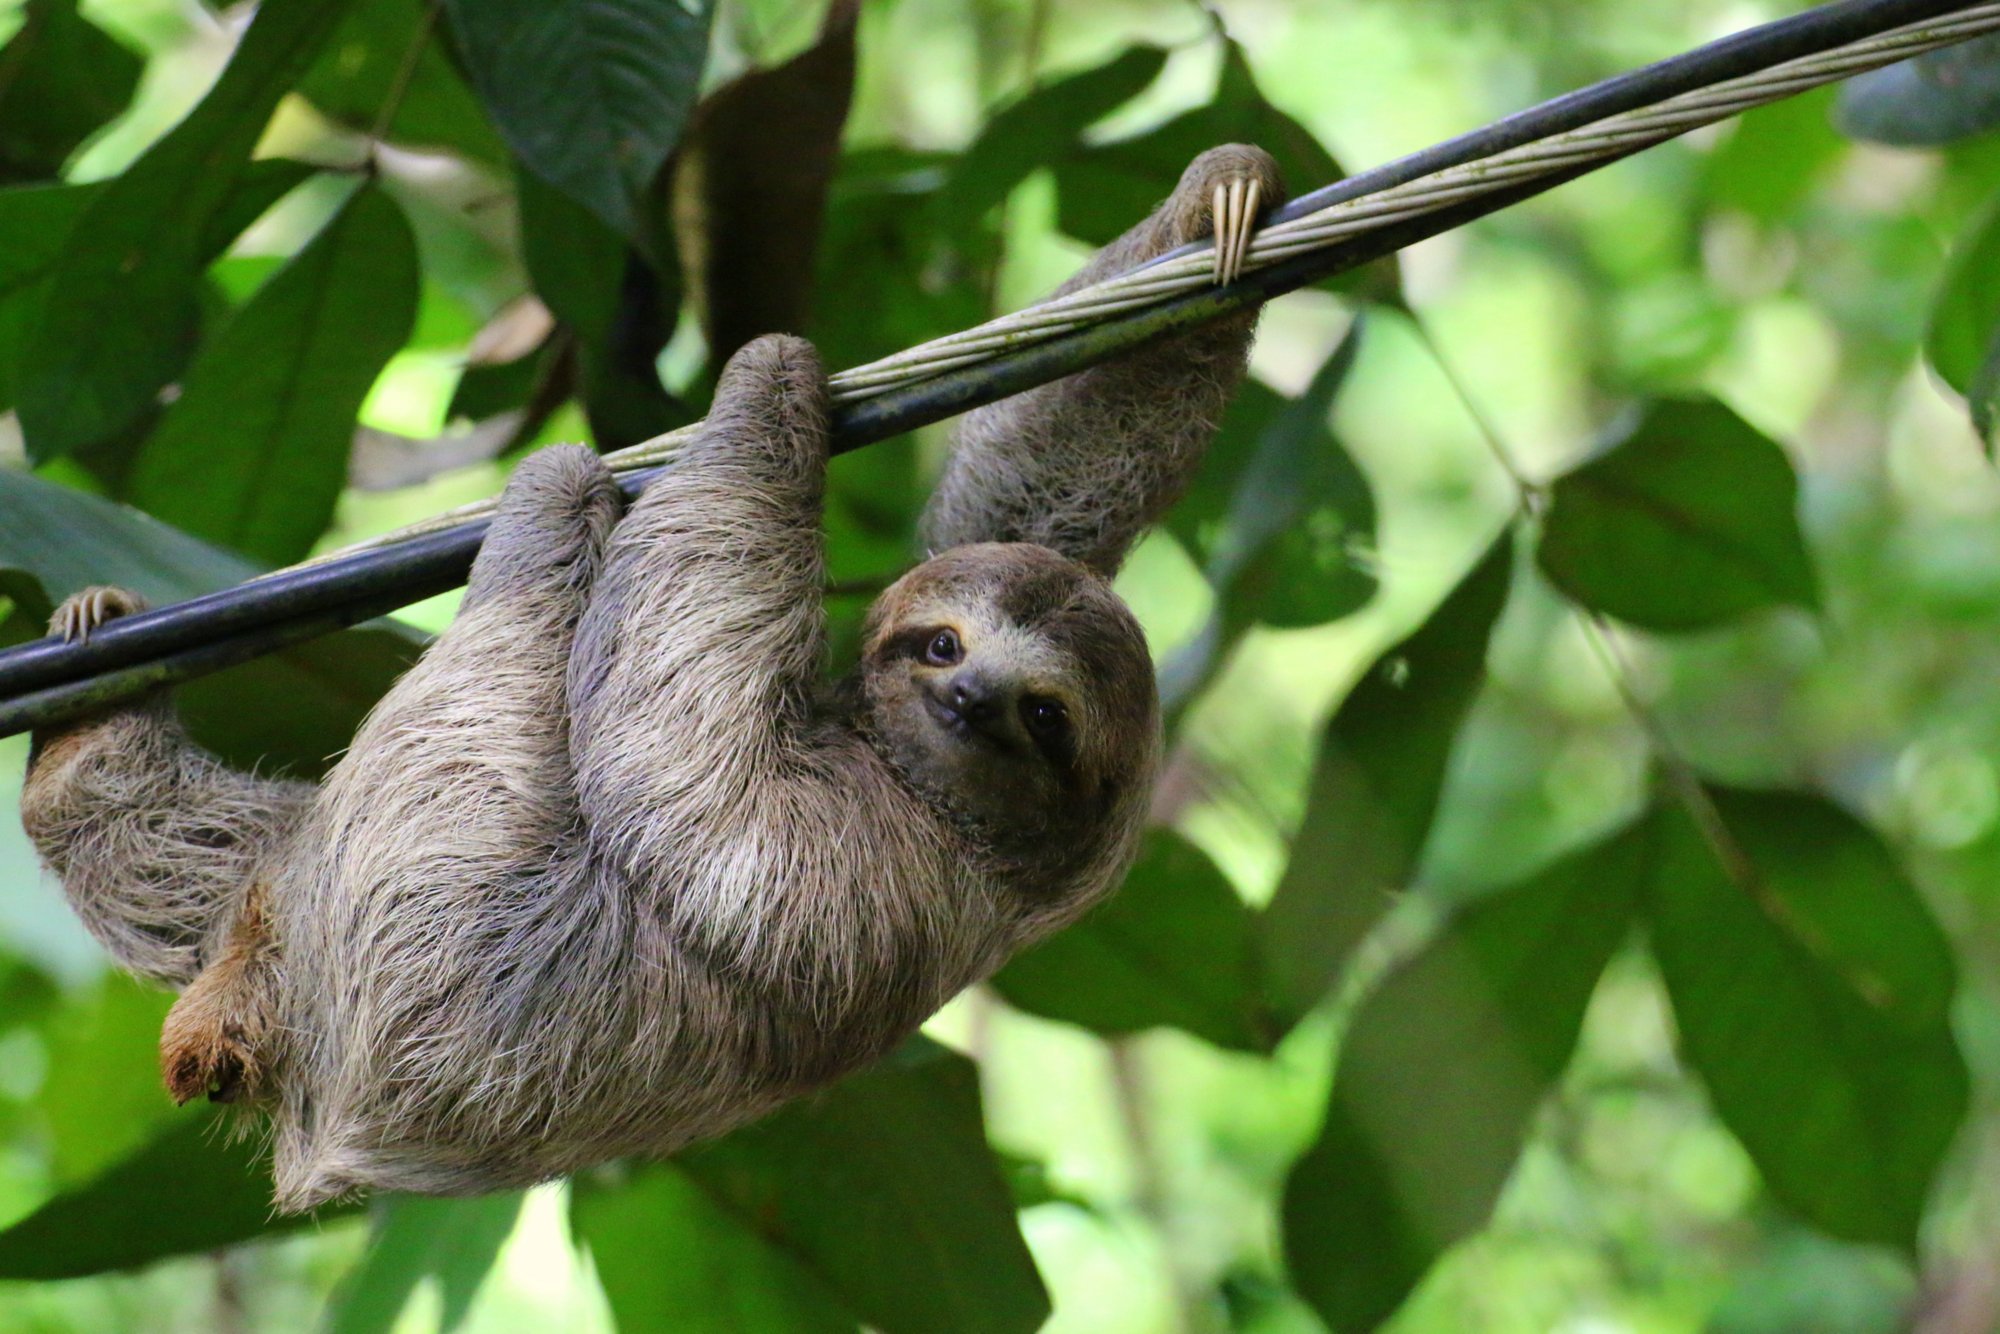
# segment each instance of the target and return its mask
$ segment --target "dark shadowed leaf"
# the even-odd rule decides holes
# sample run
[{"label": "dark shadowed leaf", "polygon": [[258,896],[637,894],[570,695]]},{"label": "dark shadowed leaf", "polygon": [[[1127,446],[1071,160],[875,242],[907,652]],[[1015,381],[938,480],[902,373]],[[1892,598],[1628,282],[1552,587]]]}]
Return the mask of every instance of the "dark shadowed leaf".
[{"label": "dark shadowed leaf", "polygon": [[656,368],[656,356],[671,335],[679,303],[676,273],[663,276],[654,265],[573,199],[524,170],[517,173],[523,252],[536,292],[554,315],[576,335],[577,390],[601,450],[627,446],[689,421],[692,415],[663,389]]},{"label": "dark shadowed leaf", "polygon": [[1648,899],[1653,948],[1670,996],[1685,1058],[1706,1083],[1717,1114],[1747,1148],[1773,1194],[1813,1225],[1838,1238],[1911,1247],[1934,1176],[1966,1112],[1969,1079],[1945,1013],[1955,971],[1948,949],[1920,899],[1875,837],[1852,819],[1812,798],[1719,792],[1715,803],[1739,864],[1733,877],[1690,818],[1677,809],[1661,812],[1660,854]]},{"label": "dark shadowed leaf", "polygon": [[125,108],[135,90],[143,63],[140,58],[78,13],[76,0],[27,0],[23,25],[0,50],[0,183],[53,179],[84,140]]},{"label": "dark shadowed leaf", "polygon": [[1325,730],[1308,793],[1307,808],[1285,873],[1263,917],[1261,935],[1272,1005],[1286,1021],[1295,1021],[1318,1002],[1351,952],[1411,880],[1427,838],[1456,736],[1484,678],[1488,640],[1508,594],[1512,570],[1512,534],[1504,532],[1422,628],[1380,658],[1348,695]]},{"label": "dark shadowed leaf", "polygon": [[573,1197],[571,1220],[576,1236],[586,1247],[621,1334],[820,1334],[851,1334],[859,1322],[811,1265],[761,1233],[754,1223],[713,1198],[680,1167],[668,1164],[646,1168],[616,1188],[579,1187]]},{"label": "dark shadowed leaf", "polygon": [[171,1127],[85,1185],[56,1196],[0,1234],[0,1279],[59,1279],[137,1268],[170,1256],[207,1252],[255,1237],[311,1227],[350,1210],[334,1205],[308,1216],[274,1217],[271,1208],[272,1183],[262,1154],[251,1138],[232,1135],[223,1119],[205,1112],[181,1114]]},{"label": "dark shadowed leaf", "polygon": [[672,210],[676,242],[691,298],[701,318],[714,368],[759,333],[804,331],[822,222],[853,88],[857,0],[839,0],[827,12],[819,41],[792,60],[775,68],[751,71],[721,88],[697,106],[676,161]]},{"label": "dark shadowed leaf", "polygon": [[398,208],[378,188],[366,186],[204,345],[187,374],[182,394],[134,458],[126,490],[129,501],[197,536],[277,565],[305,556],[325,528],[346,480],[349,452],[359,408],[383,367],[409,336],[416,312],[418,276],[415,242]]},{"label": "dark shadowed leaf", "polygon": [[1787,603],[1811,609],[1817,606],[1815,578],[1797,518],[1797,481],[1784,450],[1723,405],[1711,400],[1663,400],[1652,405],[1630,438],[1557,480],[1538,552],[1540,565],[1560,590],[1586,607],[1648,629],[1671,632],[1703,629],[1752,610]]},{"label": "dark shadowed leaf", "polygon": [[1839,128],[1851,137],[1894,145],[1923,146],[1946,143],[2000,125],[2000,36],[1987,36],[1950,46],[1883,69],[1861,73],[1841,86],[1836,115]]},{"label": "dark shadowed leaf", "polygon": [[1042,1016],[1075,1023],[1105,1034],[1127,1034],[1154,1027],[1176,1027],[1221,1046],[1248,1051],[1267,1050],[1275,1035],[1264,1016],[1251,913],[1205,853],[1172,831],[1156,830],[1150,836],[1122,890],[1071,928],[1014,958],[992,981],[1011,1004]]},{"label": "dark shadowed leaf", "polygon": [[[389,621],[309,642],[190,684],[177,693],[183,715],[197,741],[243,767],[258,763],[306,776],[321,774],[347,745],[362,716],[417,655],[421,639]],[[0,573],[17,572],[9,595],[26,586],[36,594],[27,613],[45,620],[51,604],[91,584],[108,583],[133,588],[158,606],[240,582],[258,568],[128,508],[15,471],[0,469]]]},{"label": "dark shadowed leaf", "polygon": [[1048,1300],[1019,1232],[1013,1202],[984,1140],[975,1070],[969,1061],[919,1039],[896,1057],[717,1143],[685,1154],[677,1164],[717,1207],[803,1266],[865,1324],[889,1334],[949,1331],[977,1334],[1035,1330],[1048,1315]]},{"label": "dark shadowed leaf", "polygon": [[1995,379],[1996,362],[2000,362],[2000,197],[1957,242],[1934,301],[1925,341],[1925,354],[1932,368],[1951,388],[1966,397],[1974,426],[1990,453],[1993,446],[2000,403],[2000,386]]},{"label": "dark shadowed leaf", "polygon": [[44,185],[0,189],[0,410],[14,404],[19,366],[46,282],[72,227],[99,186]]},{"label": "dark shadowed leaf", "polygon": [[972,226],[1034,171],[1051,165],[1077,149],[1084,131],[1143,90],[1158,74],[1168,54],[1161,47],[1139,46],[1126,49],[1107,63],[1040,86],[994,115],[952,169],[940,200],[940,224],[955,233]]},{"label": "dark shadowed leaf", "polygon": [[437,1281],[443,1302],[437,1328],[444,1334],[458,1328],[518,1218],[523,1200],[519,1191],[462,1199],[393,1195],[377,1198],[370,1207],[372,1226],[368,1250],[337,1291],[323,1326],[331,1334],[385,1334],[394,1328],[410,1297],[425,1279]]},{"label": "dark shadowed leaf", "polygon": [[706,0],[446,0],[446,10],[472,81],[501,135],[528,168],[586,207],[617,234],[630,239],[638,226],[637,203],[678,141],[697,93],[713,6]]},{"label": "dark shadowed leaf", "polygon": [[39,462],[113,439],[153,409],[160,391],[185,365],[196,335],[200,279],[217,218],[227,204],[272,110],[300,76],[343,13],[348,0],[265,0],[217,83],[190,114],[124,173],[104,185],[75,225],[50,278],[51,289],[22,365],[17,408],[31,457]]},{"label": "dark shadowed leaf", "polygon": [[[1346,173],[1303,125],[1264,99],[1240,47],[1228,44],[1216,93],[1208,105],[1186,113],[1136,137],[1083,148],[1055,163],[1059,192],[1059,222],[1063,231],[1093,245],[1105,245],[1151,212],[1169,194],[1192,159],[1206,149],[1230,142],[1254,143],[1274,155],[1288,189],[1295,195],[1335,182]],[[1393,257],[1331,280],[1337,289],[1393,300],[1400,290]]]},{"label": "dark shadowed leaf", "polygon": [[1292,1170],[1284,1195],[1285,1250],[1297,1290],[1337,1332],[1371,1330],[1392,1314],[1447,1247],[1484,1227],[1520,1152],[1533,1117],[1567,1064],[1600,974],[1628,933],[1650,848],[1644,828],[1626,833],[1473,904],[1382,982],[1359,1007],[1343,1039],[1329,1109],[1319,1138]]},{"label": "dark shadowed leaf", "polygon": [[853,366],[978,323],[988,315],[992,271],[999,257],[999,239],[986,227],[955,235],[935,225],[933,216],[952,156],[893,148],[879,148],[845,154],[831,191],[814,284],[816,315],[809,333],[831,369]]}]

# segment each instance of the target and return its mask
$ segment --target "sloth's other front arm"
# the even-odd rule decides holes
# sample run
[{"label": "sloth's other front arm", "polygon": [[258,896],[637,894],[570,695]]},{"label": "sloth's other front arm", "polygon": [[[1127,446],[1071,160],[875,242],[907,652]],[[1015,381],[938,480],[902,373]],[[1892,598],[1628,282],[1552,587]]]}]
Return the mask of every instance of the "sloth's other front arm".
[{"label": "sloth's other front arm", "polygon": [[[1133,543],[1183,492],[1243,375],[1256,317],[1254,312],[1208,324],[970,413],[960,425],[955,449],[922,521],[922,537],[931,552],[981,541],[1029,541],[1052,547],[1108,576],[1115,572]],[[1273,158],[1253,145],[1226,145],[1202,153],[1187,169],[1173,194],[1156,212],[1106,248],[1056,294],[1065,294],[1214,233],[1217,190],[1243,198],[1254,181],[1259,208],[1283,202],[1284,190]]]}]

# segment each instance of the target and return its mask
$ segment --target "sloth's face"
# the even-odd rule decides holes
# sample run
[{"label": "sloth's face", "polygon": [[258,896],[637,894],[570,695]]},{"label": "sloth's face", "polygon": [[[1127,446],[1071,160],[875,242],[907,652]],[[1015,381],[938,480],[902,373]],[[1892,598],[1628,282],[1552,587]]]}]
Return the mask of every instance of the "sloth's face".
[{"label": "sloth's face", "polygon": [[1004,839],[1062,838],[1101,823],[1150,779],[1157,743],[1157,703],[1151,665],[1139,627],[1104,581],[1050,549],[1024,544],[985,544],[955,549],[917,568],[884,593],[871,614],[863,660],[864,690],[874,731],[913,784],[936,804]]}]

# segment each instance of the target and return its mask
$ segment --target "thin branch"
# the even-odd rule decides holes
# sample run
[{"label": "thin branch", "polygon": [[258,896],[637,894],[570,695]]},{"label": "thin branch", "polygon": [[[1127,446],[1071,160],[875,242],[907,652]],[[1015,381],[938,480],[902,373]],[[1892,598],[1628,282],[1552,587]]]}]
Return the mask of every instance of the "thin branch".
[{"label": "thin branch", "polygon": [[[1858,69],[1836,60],[1806,75],[1771,81],[1759,93],[1731,91],[1695,109],[1653,118],[1639,113],[1791,62],[1836,54],[1912,25],[1937,24],[1912,36],[1938,44],[1973,35],[1976,22],[2000,27],[2000,6],[1955,0],[1840,0],[1801,15],[1750,30],[1538,106],[1446,143],[1305,195],[1274,214],[1264,231],[1443,172],[1480,165],[1451,179],[1464,181],[1384,216],[1338,225],[1354,229],[1335,238],[1287,242],[1302,251],[1248,272],[1227,287],[1185,290],[1120,307],[1032,346],[1018,347],[837,407],[833,420],[834,452],[846,452],[1075,372],[1138,346],[1366,263],[1552,188],[1691,127],[1691,114],[1714,119]],[[235,588],[113,622],[83,645],[41,640],[0,655],[0,736],[243,661],[462,583],[486,528],[480,520],[452,529],[261,578]],[[1560,146],[1526,173],[1519,155],[1506,171],[1484,171],[1491,158],[1622,115],[1626,123]],[[1148,276],[1205,249],[1194,245],[1144,266]],[[642,471],[620,479],[635,493],[653,473]],[[1879,44],[1866,58],[1887,63]]]}]

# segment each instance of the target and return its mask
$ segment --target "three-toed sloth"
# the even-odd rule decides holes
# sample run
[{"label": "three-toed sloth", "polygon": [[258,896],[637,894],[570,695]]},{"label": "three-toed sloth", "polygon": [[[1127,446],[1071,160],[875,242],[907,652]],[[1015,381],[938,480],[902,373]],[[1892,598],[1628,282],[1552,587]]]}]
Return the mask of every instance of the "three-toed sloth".
[{"label": "three-toed sloth", "polygon": [[[603,464],[580,447],[542,449],[512,476],[454,622],[380,703],[322,785],[277,781],[230,770],[192,745],[161,698],[37,734],[23,799],[24,823],[82,919],[126,969],[184,989],[165,1025],[162,1063],[173,1096],[254,1103],[271,1115],[279,1208],[296,1211],[365,1187],[460,1193],[535,1182],[623,1154],[660,1154],[729,1129],[886,1052],[951,996],[1112,891],[1127,867],[1148,806],[1160,731],[1152,669],[1140,628],[1107,583],[1135,538],[1182,490],[1244,370],[1253,316],[1204,326],[969,415],[923,523],[931,557],[885,591],[868,616],[859,666],[839,684],[825,684],[821,500],[827,456],[827,388],[813,348],[795,337],[760,338],[730,360],[701,433],[628,511]],[[1073,287],[1221,229],[1219,265],[1281,186],[1268,155],[1232,145],[1199,156],[1161,210],[1095,257]],[[97,588],[65,603],[55,629],[73,635],[140,605],[130,594]]]}]

